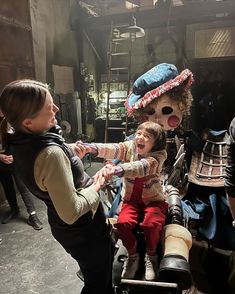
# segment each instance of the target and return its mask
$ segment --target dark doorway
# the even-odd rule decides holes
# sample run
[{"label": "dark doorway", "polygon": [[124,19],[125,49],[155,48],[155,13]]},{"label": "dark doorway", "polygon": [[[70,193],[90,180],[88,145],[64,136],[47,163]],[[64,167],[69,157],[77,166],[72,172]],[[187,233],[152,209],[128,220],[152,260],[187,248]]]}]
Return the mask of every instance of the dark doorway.
[{"label": "dark doorway", "polygon": [[197,62],[193,65],[193,69],[195,81],[192,92],[194,98],[193,113],[195,129],[199,132],[206,128],[217,130],[228,129],[230,122],[235,115],[235,60],[207,60],[209,61]]}]

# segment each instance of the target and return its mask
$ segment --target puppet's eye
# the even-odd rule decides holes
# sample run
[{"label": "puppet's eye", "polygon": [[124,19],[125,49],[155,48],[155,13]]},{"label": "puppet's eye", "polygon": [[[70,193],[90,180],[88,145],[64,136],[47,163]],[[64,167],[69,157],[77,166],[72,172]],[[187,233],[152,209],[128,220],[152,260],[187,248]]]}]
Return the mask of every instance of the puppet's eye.
[{"label": "puppet's eye", "polygon": [[155,109],[154,108],[150,108],[147,113],[149,115],[153,115],[155,113]]},{"label": "puppet's eye", "polygon": [[173,109],[171,107],[167,106],[165,107],[163,107],[162,110],[162,114],[165,115],[171,114],[173,111]]}]

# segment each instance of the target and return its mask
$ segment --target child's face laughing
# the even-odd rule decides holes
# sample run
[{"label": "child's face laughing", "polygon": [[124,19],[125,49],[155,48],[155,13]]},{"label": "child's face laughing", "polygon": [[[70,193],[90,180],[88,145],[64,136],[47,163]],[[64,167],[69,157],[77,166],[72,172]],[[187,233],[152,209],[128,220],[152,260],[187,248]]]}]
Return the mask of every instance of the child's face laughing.
[{"label": "child's face laughing", "polygon": [[153,135],[149,134],[148,132],[143,129],[144,130],[138,129],[135,136],[135,140],[136,150],[138,154],[143,156],[147,154],[152,150],[154,143],[154,139]]}]

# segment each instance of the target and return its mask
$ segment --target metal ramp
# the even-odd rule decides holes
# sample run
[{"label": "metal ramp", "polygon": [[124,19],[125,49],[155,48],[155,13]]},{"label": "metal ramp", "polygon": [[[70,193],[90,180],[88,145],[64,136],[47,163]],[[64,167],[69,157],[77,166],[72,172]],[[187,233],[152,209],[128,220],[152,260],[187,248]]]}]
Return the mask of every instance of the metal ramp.
[{"label": "metal ramp", "polygon": [[118,247],[117,253],[115,254],[113,266],[113,283],[115,287],[115,294],[174,294],[181,294],[183,289],[179,289],[178,284],[174,282],[156,281],[146,281],[144,278],[144,255],[145,253],[140,243],[143,242],[142,237],[144,236],[140,236],[138,246],[140,246],[139,250],[140,254],[140,263],[139,268],[136,274],[134,279],[122,279],[121,274],[124,260],[126,256],[127,252],[125,248],[120,240],[116,243]]},{"label": "metal ramp", "polygon": [[177,294],[181,293],[176,283],[171,283],[152,281],[139,280],[135,280],[121,279],[121,287],[128,289],[123,291],[130,291],[125,293],[136,293],[142,294],[140,293],[150,294],[154,293],[163,294]]}]

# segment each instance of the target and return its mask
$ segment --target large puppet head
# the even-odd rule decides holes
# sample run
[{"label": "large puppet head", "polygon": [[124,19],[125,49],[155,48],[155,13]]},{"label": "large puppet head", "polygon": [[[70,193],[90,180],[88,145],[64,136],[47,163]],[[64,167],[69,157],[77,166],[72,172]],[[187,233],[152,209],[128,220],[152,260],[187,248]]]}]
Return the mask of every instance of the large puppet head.
[{"label": "large puppet head", "polygon": [[188,112],[192,102],[192,97],[189,90],[193,80],[192,72],[187,69],[184,70],[179,74],[176,67],[171,64],[163,63],[154,67],[145,73],[136,80],[133,86],[133,90],[128,97],[125,105],[128,115],[135,115],[142,121],[148,120],[158,122],[166,130],[171,130],[177,128],[180,124],[183,118],[183,114]]}]

